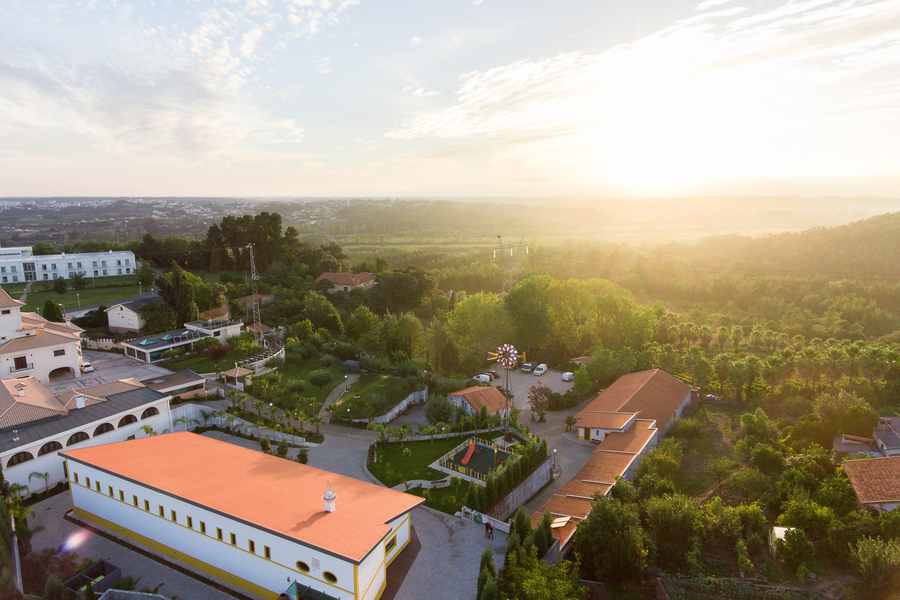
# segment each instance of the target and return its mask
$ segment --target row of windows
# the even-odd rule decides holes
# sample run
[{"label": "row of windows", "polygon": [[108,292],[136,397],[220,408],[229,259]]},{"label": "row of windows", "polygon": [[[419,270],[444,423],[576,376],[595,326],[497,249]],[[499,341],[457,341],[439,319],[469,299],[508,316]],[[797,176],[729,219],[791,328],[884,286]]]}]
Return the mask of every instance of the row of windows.
[{"label": "row of windows", "polygon": [[[7,468],[35,459],[35,456],[30,452],[22,451],[11,456],[6,465]],[[38,451],[37,456],[40,456],[63,449],[62,444],[56,441],[52,441],[44,444]],[[86,432],[77,432],[71,435],[67,441],[67,447],[83,442],[91,438]],[[93,437],[100,436],[115,430],[115,427],[109,423],[102,423],[96,427],[93,433]],[[139,420],[133,415],[126,415],[118,421],[118,429],[135,423]],[[140,418],[143,420],[160,414],[156,407],[149,407],[143,411]]]},{"label": "row of windows", "polygon": [[[169,521],[199,532],[204,535],[208,535],[206,521],[198,521],[199,527],[195,529],[193,516],[186,515],[183,523],[178,521],[178,512],[174,509],[169,509],[168,516]],[[309,564],[303,561],[297,561],[295,565],[297,570],[305,574],[309,574],[311,570]],[[322,576],[327,582],[333,584],[337,584],[337,577],[331,571],[325,571]],[[257,556],[256,541],[248,538],[246,551]],[[239,546],[236,533],[229,531],[227,543],[233,546]],[[216,527],[214,538],[219,541],[225,543],[224,530],[220,527]],[[262,556],[268,560],[272,560],[271,551],[269,545],[264,545]],[[166,508],[161,503],[157,508],[157,515],[161,518],[166,519]],[[141,505],[137,495],[131,495],[131,504],[139,509]],[[149,500],[143,499],[143,511],[151,513],[151,504]],[[97,492],[101,492],[102,488],[101,482],[95,479],[93,489]],[[112,498],[116,498],[113,486],[109,485],[107,489],[107,495]],[[386,550],[390,551],[396,543],[396,535],[386,546]],[[125,493],[121,488],[118,492],[118,500],[125,503]],[[81,484],[80,477],[77,472],[73,472],[73,479],[76,484]],[[91,477],[85,477],[84,486],[91,490]]]}]

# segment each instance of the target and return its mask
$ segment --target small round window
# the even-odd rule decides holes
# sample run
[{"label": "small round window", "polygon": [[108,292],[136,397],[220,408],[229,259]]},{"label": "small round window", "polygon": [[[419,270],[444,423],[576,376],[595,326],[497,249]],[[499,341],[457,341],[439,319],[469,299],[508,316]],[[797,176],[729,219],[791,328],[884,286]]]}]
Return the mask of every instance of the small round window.
[{"label": "small round window", "polygon": [[302,561],[297,561],[296,565],[298,570],[302,572],[307,573],[311,570],[308,564]]},{"label": "small round window", "polygon": [[328,582],[333,584],[337,582],[337,577],[332,573],[328,571],[327,571],[323,573],[323,575],[324,579]]}]

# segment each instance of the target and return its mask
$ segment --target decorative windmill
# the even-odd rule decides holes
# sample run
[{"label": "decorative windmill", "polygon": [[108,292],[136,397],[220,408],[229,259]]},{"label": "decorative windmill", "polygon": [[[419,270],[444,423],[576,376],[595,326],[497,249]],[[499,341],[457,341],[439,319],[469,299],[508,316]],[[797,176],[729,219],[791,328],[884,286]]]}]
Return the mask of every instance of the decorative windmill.
[{"label": "decorative windmill", "polygon": [[[510,385],[510,371],[516,368],[520,356],[517,350],[512,344],[504,343],[499,346],[495,352],[488,352],[488,360],[495,362],[506,371],[506,416],[505,421],[508,433],[510,410],[510,398],[511,394]],[[525,358],[525,352],[521,354],[523,361]]]}]

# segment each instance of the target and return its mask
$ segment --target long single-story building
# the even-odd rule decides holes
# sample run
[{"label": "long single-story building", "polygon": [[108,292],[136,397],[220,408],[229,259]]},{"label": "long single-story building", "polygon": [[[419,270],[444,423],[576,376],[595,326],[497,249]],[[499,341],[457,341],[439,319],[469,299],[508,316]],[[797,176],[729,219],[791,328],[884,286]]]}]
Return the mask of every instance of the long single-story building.
[{"label": "long single-story building", "polygon": [[598,442],[588,461],[574,477],[551,495],[542,507],[532,514],[532,520],[536,525],[547,512],[554,518],[552,530],[562,550],[566,552],[580,522],[587,518],[594,496],[606,496],[619,478],[631,478],[645,454],[656,445],[665,433],[683,413],[693,396],[690,386],[659,368],[624,375],[603,391],[576,415],[576,430],[579,438]]},{"label": "long single-story building", "polygon": [[240,334],[243,327],[243,322],[239,320],[211,320],[187,322],[183,328],[151,335],[121,343],[126,355],[146,363],[153,363],[162,360],[165,353],[170,350],[180,348],[191,350],[197,341],[206,338],[213,338],[223,342]]},{"label": "long single-story building", "polygon": [[31,377],[0,380],[0,470],[7,481],[25,486],[30,494],[39,492],[66,480],[59,452],[65,448],[90,446],[140,437],[169,430],[172,426],[169,395],[153,390],[134,380],[121,380],[56,396],[38,380]]},{"label": "long single-story building", "polygon": [[369,600],[379,598],[385,588],[387,568],[411,540],[411,510],[424,499],[199,435],[184,432],[64,452],[76,518],[232,587],[236,591],[255,598],[274,600],[290,589],[309,589],[323,597],[341,600]]}]

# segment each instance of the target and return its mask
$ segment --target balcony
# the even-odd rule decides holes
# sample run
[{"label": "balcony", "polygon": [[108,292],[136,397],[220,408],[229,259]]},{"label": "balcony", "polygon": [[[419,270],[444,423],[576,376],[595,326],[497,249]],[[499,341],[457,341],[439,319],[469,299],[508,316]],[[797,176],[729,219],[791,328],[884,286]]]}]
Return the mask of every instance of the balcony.
[{"label": "balcony", "polygon": [[14,365],[10,372],[13,373],[17,373],[32,370],[34,369],[34,363],[28,362],[23,366],[16,366]]}]

